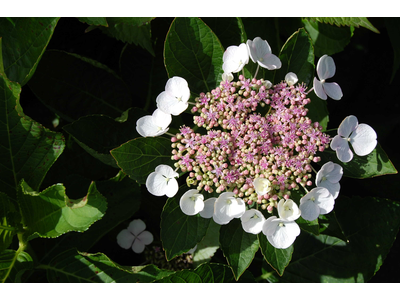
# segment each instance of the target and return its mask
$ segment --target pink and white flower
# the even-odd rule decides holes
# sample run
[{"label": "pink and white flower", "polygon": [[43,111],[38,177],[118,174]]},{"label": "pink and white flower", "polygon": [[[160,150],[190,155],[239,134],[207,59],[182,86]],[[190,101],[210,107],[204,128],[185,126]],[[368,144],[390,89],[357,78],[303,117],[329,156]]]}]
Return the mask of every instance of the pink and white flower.
[{"label": "pink and white flower", "polygon": [[318,61],[316,70],[320,81],[315,76],[314,81],[314,90],[316,95],[321,99],[326,100],[328,96],[335,100],[340,100],[343,95],[342,91],[340,87],[337,83],[326,82],[326,79],[332,78],[335,74],[336,68],[333,58],[327,55],[323,55]]},{"label": "pink and white flower", "polygon": [[131,221],[127,229],[123,229],[117,236],[117,241],[118,245],[125,249],[132,248],[133,251],[138,254],[143,252],[146,245],[148,245],[152,243],[154,239],[152,234],[148,231],[145,231],[146,226],[144,222],[139,219]]}]

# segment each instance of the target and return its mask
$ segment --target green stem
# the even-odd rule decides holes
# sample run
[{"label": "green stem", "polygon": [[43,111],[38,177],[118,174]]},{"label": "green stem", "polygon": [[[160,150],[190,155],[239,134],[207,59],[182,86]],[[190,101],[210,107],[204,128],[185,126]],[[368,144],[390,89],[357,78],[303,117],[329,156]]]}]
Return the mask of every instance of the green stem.
[{"label": "green stem", "polygon": [[14,266],[17,259],[20,253],[24,251],[28,245],[28,243],[25,239],[24,237],[24,233],[19,233],[17,234],[19,241],[19,247],[15,254],[15,255],[8,269],[6,274],[3,279],[2,283],[4,283],[10,274],[11,271]]}]

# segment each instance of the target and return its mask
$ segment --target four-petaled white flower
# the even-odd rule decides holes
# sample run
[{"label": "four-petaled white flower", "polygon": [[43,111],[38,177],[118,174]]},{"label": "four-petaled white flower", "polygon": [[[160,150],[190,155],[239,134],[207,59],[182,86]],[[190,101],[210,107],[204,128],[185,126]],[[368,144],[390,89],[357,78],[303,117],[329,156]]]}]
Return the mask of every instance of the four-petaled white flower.
[{"label": "four-petaled white flower", "polygon": [[164,112],[157,108],[150,117],[150,115],[142,117],[138,119],[136,125],[136,129],[139,134],[144,137],[152,137],[159,136],[165,133],[169,130],[168,126],[169,126],[172,120],[171,115]]},{"label": "four-petaled white flower", "polygon": [[285,79],[286,83],[290,86],[291,86],[295,85],[298,81],[298,78],[296,74],[292,72],[290,72],[286,74]]},{"label": "four-petaled white flower", "polygon": [[331,98],[335,100],[340,100],[343,95],[342,91],[340,87],[337,83],[333,82],[326,82],[325,80],[333,77],[336,71],[336,67],[333,58],[327,55],[323,55],[318,61],[316,70],[320,81],[315,76],[314,81],[314,90],[317,96],[325,101],[327,98],[327,94]]},{"label": "four-petaled white flower", "polygon": [[290,199],[285,200],[281,199],[278,204],[278,209],[279,219],[275,216],[270,217],[263,223],[262,231],[267,238],[271,245],[277,248],[281,249],[285,249],[292,245],[296,238],[300,233],[300,228],[295,221],[300,215],[300,210],[297,206],[295,202]]},{"label": "four-petaled white flower", "polygon": [[204,196],[201,194],[199,194],[197,189],[191,189],[184,193],[180,199],[180,207],[183,213],[190,216],[195,215],[200,212],[204,209]]},{"label": "four-petaled white flower", "polygon": [[303,197],[301,198],[300,203],[301,215],[303,219],[310,221],[317,219],[320,214],[327,214],[333,210],[334,204],[334,199],[332,195],[329,190],[323,187],[316,187],[309,192]]},{"label": "four-petaled white flower", "polygon": [[169,79],[166,84],[164,91],[158,95],[156,99],[157,107],[167,114],[178,115],[187,109],[188,105],[188,101],[190,97],[190,92],[187,81],[183,78],[176,76]]},{"label": "four-petaled white flower", "polygon": [[330,162],[325,163],[317,173],[315,183],[317,187],[324,187],[329,190],[335,200],[338,197],[340,189],[340,185],[339,181],[341,180],[343,173],[343,168],[339,165],[330,161]]},{"label": "four-petaled white flower", "polygon": [[145,231],[146,226],[144,222],[139,219],[131,221],[127,229],[123,229],[117,236],[117,241],[118,245],[125,249],[131,248],[136,253],[140,253],[144,251],[145,245],[150,245],[153,241],[153,235],[149,231]]},{"label": "four-petaled white flower", "polygon": [[224,73],[236,73],[242,70],[244,66],[248,63],[249,59],[249,55],[248,50],[246,44],[243,43],[238,46],[229,46],[226,50],[223,55],[223,66],[222,66]]},{"label": "four-petaled white flower", "polygon": [[170,166],[166,165],[160,165],[156,167],[155,172],[150,173],[146,180],[146,187],[150,193],[156,196],[161,196],[165,195],[168,197],[173,197],[177,193],[179,188],[177,180],[174,178],[179,176],[179,174],[173,170]]},{"label": "four-petaled white flower", "polygon": [[339,160],[343,162],[347,162],[351,161],[353,157],[353,153],[349,146],[349,142],[350,142],[356,154],[360,156],[365,156],[372,152],[375,148],[377,144],[377,135],[373,128],[366,124],[358,124],[358,121],[356,117],[352,115],[350,115],[343,120],[338,129],[338,134],[332,140],[330,145],[332,149],[336,151],[337,156]]},{"label": "four-petaled white flower", "polygon": [[260,233],[262,230],[263,225],[265,221],[265,219],[262,213],[258,210],[254,209],[249,209],[251,210],[248,210],[240,217],[242,225],[244,231],[249,233],[256,234]]},{"label": "four-petaled white flower", "polygon": [[270,181],[268,179],[260,177],[256,177],[258,178],[254,179],[253,184],[255,190],[257,194],[261,196],[264,195],[270,191],[271,189]]},{"label": "four-petaled white flower", "polygon": [[246,207],[244,201],[240,198],[235,197],[235,193],[231,192],[224,192],[219,196],[215,202],[214,209],[213,220],[217,223],[221,225],[227,224],[234,218],[240,218],[245,212]]},{"label": "four-petaled white flower", "polygon": [[281,68],[281,62],[279,58],[271,52],[271,48],[266,40],[262,40],[260,37],[256,37],[253,41],[249,40],[247,41],[247,45],[250,57],[254,63],[258,63],[260,66],[269,70],[272,70]]}]

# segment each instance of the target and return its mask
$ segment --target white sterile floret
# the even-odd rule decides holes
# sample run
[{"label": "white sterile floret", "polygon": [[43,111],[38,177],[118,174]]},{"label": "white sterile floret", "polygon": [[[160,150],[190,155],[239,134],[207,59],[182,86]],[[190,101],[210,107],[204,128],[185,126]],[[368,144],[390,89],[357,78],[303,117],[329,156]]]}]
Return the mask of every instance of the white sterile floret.
[{"label": "white sterile floret", "polygon": [[199,194],[197,189],[191,189],[184,193],[181,198],[179,203],[181,209],[183,213],[190,216],[195,215],[204,209],[204,196],[201,194]]},{"label": "white sterile floret", "polygon": [[335,100],[340,100],[343,95],[342,91],[340,87],[337,83],[333,82],[326,82],[325,80],[333,77],[336,71],[336,67],[333,58],[327,55],[323,55],[319,60],[317,64],[317,68],[316,68],[318,76],[320,80],[318,80],[315,76],[314,81],[314,90],[317,96],[325,101],[327,98],[327,96]]},{"label": "white sterile floret", "polygon": [[334,207],[335,202],[332,195],[329,190],[323,187],[318,187],[313,189],[303,197],[301,198],[300,203],[301,215],[303,219],[310,221],[317,219],[320,214],[326,214],[332,211]]},{"label": "white sterile floret", "polygon": [[290,86],[291,86],[295,85],[298,81],[298,78],[296,74],[292,72],[290,72],[286,74],[285,79],[286,83]]},{"label": "white sterile floret", "polygon": [[264,223],[262,229],[263,234],[266,236],[270,244],[274,247],[280,249],[285,249],[291,246],[297,237],[300,233],[300,228],[297,223],[293,221],[289,221],[281,218],[277,218],[276,216],[270,216]]},{"label": "white sterile floret", "polygon": [[252,40],[254,41],[248,40],[247,45],[250,57],[254,63],[258,63],[260,66],[269,70],[272,70],[281,68],[281,62],[279,58],[271,52],[271,48],[266,40],[262,40],[259,36]]},{"label": "white sterile floret", "polygon": [[372,152],[375,148],[377,144],[377,135],[373,128],[366,124],[358,124],[358,120],[355,116],[351,115],[343,120],[338,129],[338,135],[335,136],[331,142],[330,147],[336,151],[337,156],[340,161],[344,162],[348,162],[352,160],[353,154],[349,146],[349,141],[352,146],[355,153],[360,156],[365,156]]},{"label": "white sterile floret", "polygon": [[281,199],[278,204],[278,207],[277,207],[280,218],[289,221],[293,221],[299,218],[301,214],[301,211],[293,200],[289,199],[285,200],[286,199]]},{"label": "white sterile floret", "polygon": [[173,197],[177,193],[179,188],[177,180],[174,178],[179,176],[179,174],[173,170],[170,166],[166,165],[160,165],[156,167],[155,172],[150,173],[146,180],[146,187],[150,193],[156,196],[161,196],[165,195],[168,197]]},{"label": "white sterile floret", "polygon": [[214,213],[213,218],[215,222],[221,225],[227,224],[234,218],[240,218],[245,212],[246,207],[244,201],[240,198],[235,197],[235,193],[231,192],[224,192],[219,196],[215,202],[214,207]]},{"label": "white sterile floret", "polygon": [[157,107],[167,114],[171,114],[175,116],[180,114],[187,109],[188,105],[188,101],[190,97],[190,92],[187,81],[183,78],[176,76],[169,79],[166,84],[164,91],[158,95],[156,99]]},{"label": "white sterile floret", "polygon": [[271,190],[271,185],[269,180],[265,178],[260,177],[256,177],[258,178],[254,179],[253,184],[255,190],[257,194],[261,196],[266,194],[267,193]]},{"label": "white sterile floret", "polygon": [[226,81],[231,82],[234,78],[234,77],[232,73],[223,73],[222,75],[222,79],[225,83]]},{"label": "white sterile floret", "polygon": [[262,213],[258,210],[254,209],[249,209],[251,210],[248,210],[240,217],[242,225],[244,231],[249,233],[256,234],[260,233],[262,231],[262,227],[265,221],[265,219]]},{"label": "white sterile floret", "polygon": [[325,163],[317,173],[315,183],[317,187],[324,187],[329,190],[335,200],[338,197],[340,189],[340,185],[339,181],[341,180],[343,173],[343,168],[338,164],[334,163],[330,161],[330,162]]},{"label": "white sterile floret", "polygon": [[145,116],[138,119],[136,125],[136,129],[139,134],[144,137],[152,137],[159,136],[165,133],[169,130],[168,126],[171,124],[172,118],[170,114],[165,113],[159,109],[156,109],[151,116]]},{"label": "white sterile floret", "polygon": [[223,66],[222,66],[224,73],[236,73],[242,70],[244,66],[248,63],[249,59],[249,55],[248,50],[246,44],[243,43],[238,46],[229,46],[226,50],[223,55]]},{"label": "white sterile floret", "polygon": [[204,218],[209,218],[213,217],[214,212],[214,208],[215,202],[217,199],[215,196],[204,201],[204,208],[201,212],[200,210],[200,216]]},{"label": "white sterile floret", "polygon": [[150,245],[153,241],[153,235],[149,232],[145,230],[146,226],[144,222],[139,219],[131,221],[127,229],[123,229],[117,236],[117,241],[118,245],[125,249],[131,248],[136,253],[140,253],[144,251],[145,245]]}]

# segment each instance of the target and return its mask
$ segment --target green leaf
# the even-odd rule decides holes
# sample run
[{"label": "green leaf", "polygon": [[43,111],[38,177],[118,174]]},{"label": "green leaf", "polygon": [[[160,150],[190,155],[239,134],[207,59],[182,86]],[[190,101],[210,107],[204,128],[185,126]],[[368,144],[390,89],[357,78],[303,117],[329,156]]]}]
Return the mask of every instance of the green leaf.
[{"label": "green leaf", "polygon": [[18,252],[14,250],[8,249],[0,253],[0,282],[4,283],[5,282],[21,282],[20,278],[22,274],[25,270],[33,269],[33,261],[31,257],[28,253],[24,252]]},{"label": "green leaf", "polygon": [[307,106],[308,111],[307,116],[308,117],[313,121],[311,122],[317,122],[323,127],[322,131],[325,131],[327,129],[329,121],[329,114],[327,106],[327,101],[323,100],[316,96],[315,92],[313,90],[311,93],[307,94],[307,96],[311,101]]},{"label": "green leaf", "polygon": [[165,251],[167,260],[170,260],[177,256],[187,252],[203,239],[210,225],[210,219],[203,218],[199,215],[191,216],[185,215],[181,210],[179,204],[179,200],[183,193],[182,188],[181,188],[177,195],[173,198],[168,199],[163,209],[161,216],[161,231],[160,235],[163,247]]},{"label": "green leaf", "polygon": [[314,51],[316,56],[320,57],[325,54],[330,55],[343,51],[345,47],[350,41],[353,31],[353,27],[339,27],[332,25],[321,23],[314,21],[310,21],[307,19],[302,19],[306,30],[310,36],[314,47]]},{"label": "green leaf", "polygon": [[229,18],[213,17],[201,18],[210,28],[215,34],[218,38],[220,40],[221,44],[225,49],[232,45],[236,45],[237,46],[241,43],[247,43],[247,38],[241,18],[237,17],[235,18],[227,17]]},{"label": "green leaf", "polygon": [[99,115],[85,116],[74,122],[63,127],[64,130],[72,136],[83,149],[96,158],[108,165],[118,168],[115,160],[110,153],[111,150],[132,139],[139,137],[139,135],[136,130],[132,129],[136,127],[136,120],[147,113],[139,109],[135,108],[136,109],[130,109],[125,115],[122,123],[107,116]]},{"label": "green leaf", "polygon": [[34,191],[22,180],[21,187],[21,191],[18,198],[20,205],[24,227],[26,227],[26,235],[31,239],[37,235],[41,237],[57,237],[69,231],[77,231],[82,232],[88,229],[90,225],[102,218],[107,208],[107,204],[106,200],[97,190],[94,181],[90,186],[87,195],[81,199],[77,200],[72,200],[67,197],[65,193],[65,187],[61,184],[57,184],[50,187],[39,193]]},{"label": "green leaf", "polygon": [[296,74],[298,78],[298,82],[300,83],[304,82],[309,87],[312,83],[314,71],[314,53],[312,43],[310,38],[306,31],[302,27],[290,37],[286,42],[282,48],[280,52],[279,57],[282,63],[282,67],[280,69],[276,70],[274,83],[284,80],[286,73],[292,72]]},{"label": "green leaf", "polygon": [[370,30],[376,33],[379,33],[378,29],[375,28],[369,21],[366,17],[310,17],[312,18],[307,18],[307,19],[325,23],[327,23],[338,26],[352,26],[357,27],[361,26]]},{"label": "green leaf", "polygon": [[4,69],[8,78],[12,81],[18,82],[22,86],[26,84],[32,76],[51,38],[59,18],[44,18],[23,17],[11,19],[16,25],[11,24],[6,18],[0,18],[0,35],[3,39],[3,57]]},{"label": "green leaf", "polygon": [[201,242],[197,244],[197,248],[193,254],[193,265],[196,267],[203,263],[210,261],[213,256],[219,247],[219,231],[221,226],[213,221],[211,221],[207,230],[205,237],[201,241]]},{"label": "green leaf", "polygon": [[280,276],[282,276],[286,267],[287,267],[292,257],[294,249],[293,245],[285,249],[278,249],[272,246],[269,242],[264,234],[258,234],[258,239],[260,244],[261,252],[268,263]]},{"label": "green leaf", "polygon": [[19,221],[20,217],[13,204],[7,195],[1,192],[0,193],[0,253],[9,247],[12,241],[13,237],[17,234],[18,230]]},{"label": "green leaf", "polygon": [[21,90],[20,85],[9,80],[0,72],[0,170],[0,190],[6,194],[12,199],[16,199],[18,184],[22,178],[34,189],[38,189],[46,173],[62,152],[64,148],[64,139],[61,133],[56,133],[49,130],[33,120],[24,114],[19,102],[19,98]]},{"label": "green leaf", "polygon": [[389,251],[395,239],[399,229],[400,221],[398,217],[400,213],[400,203],[388,200],[370,197],[366,198],[356,197],[351,198],[339,197],[335,204],[335,212],[338,223],[344,235],[344,240],[324,234],[316,236],[303,231],[294,243],[295,249],[292,260],[286,269],[284,275],[280,278],[273,276],[272,281],[289,282],[366,282],[378,271]]},{"label": "green leaf", "polygon": [[396,74],[396,73],[400,66],[400,38],[398,34],[400,30],[400,22],[398,18],[384,18],[384,20],[390,40],[393,50],[394,54],[394,58],[392,74],[390,81],[391,84],[393,80]]},{"label": "green leaf", "polygon": [[232,270],[237,281],[243,273],[250,265],[259,247],[259,242],[256,234],[246,233],[243,229],[240,220],[234,218],[229,224],[222,226],[220,230],[220,243],[221,249],[228,262],[229,266],[233,269]]},{"label": "green leaf", "polygon": [[178,76],[182,77],[187,80],[191,92],[198,95],[202,92],[210,91],[218,86],[221,80],[223,59],[222,59],[224,50],[216,35],[211,30],[200,18],[176,18],[172,23],[165,41],[164,52],[164,56],[165,64],[169,77]]},{"label": "green leaf", "polygon": [[156,266],[152,265],[137,267],[124,267],[112,261],[105,255],[101,253],[93,254],[78,252],[74,249],[70,249],[58,255],[47,265],[40,265],[39,268],[46,270],[48,281],[52,283],[124,283],[151,282],[174,273],[171,271],[158,269]]},{"label": "green leaf", "polygon": [[384,175],[391,174],[396,174],[397,171],[385,152],[382,148],[379,143],[378,143],[375,149],[369,154],[365,156],[358,156],[354,154],[353,158],[350,162],[346,163],[341,162],[337,157],[335,152],[329,149],[323,151],[318,153],[321,158],[320,164],[322,165],[329,161],[339,164],[343,167],[343,175],[348,177],[355,178],[367,178]]},{"label": "green leaf", "polygon": [[171,153],[172,149],[170,140],[162,137],[151,137],[147,138],[141,137],[130,141],[111,151],[111,153],[120,168],[134,180],[141,184],[144,184],[148,175],[153,172],[158,165],[163,164],[167,164],[173,167],[173,162],[171,159]]},{"label": "green leaf", "polygon": [[134,43],[135,45],[139,45],[150,52],[154,57],[155,55],[152,45],[151,38],[151,28],[150,21],[154,19],[154,17],[107,17],[106,20],[109,26],[107,27],[99,27],[104,33],[121,41],[125,43]]},{"label": "green leaf", "polygon": [[103,114],[115,118],[120,117],[122,113],[132,106],[132,100],[127,86],[115,73],[107,67],[93,60],[74,54],[53,50],[51,51],[46,51],[38,68],[35,75],[29,83],[30,87],[36,96],[50,109],[59,116],[69,122],[75,121],[80,117],[92,114]]},{"label": "green leaf", "polygon": [[108,25],[107,21],[105,17],[78,17],[78,20],[81,22],[85,23],[89,25],[102,26],[108,27]]}]

